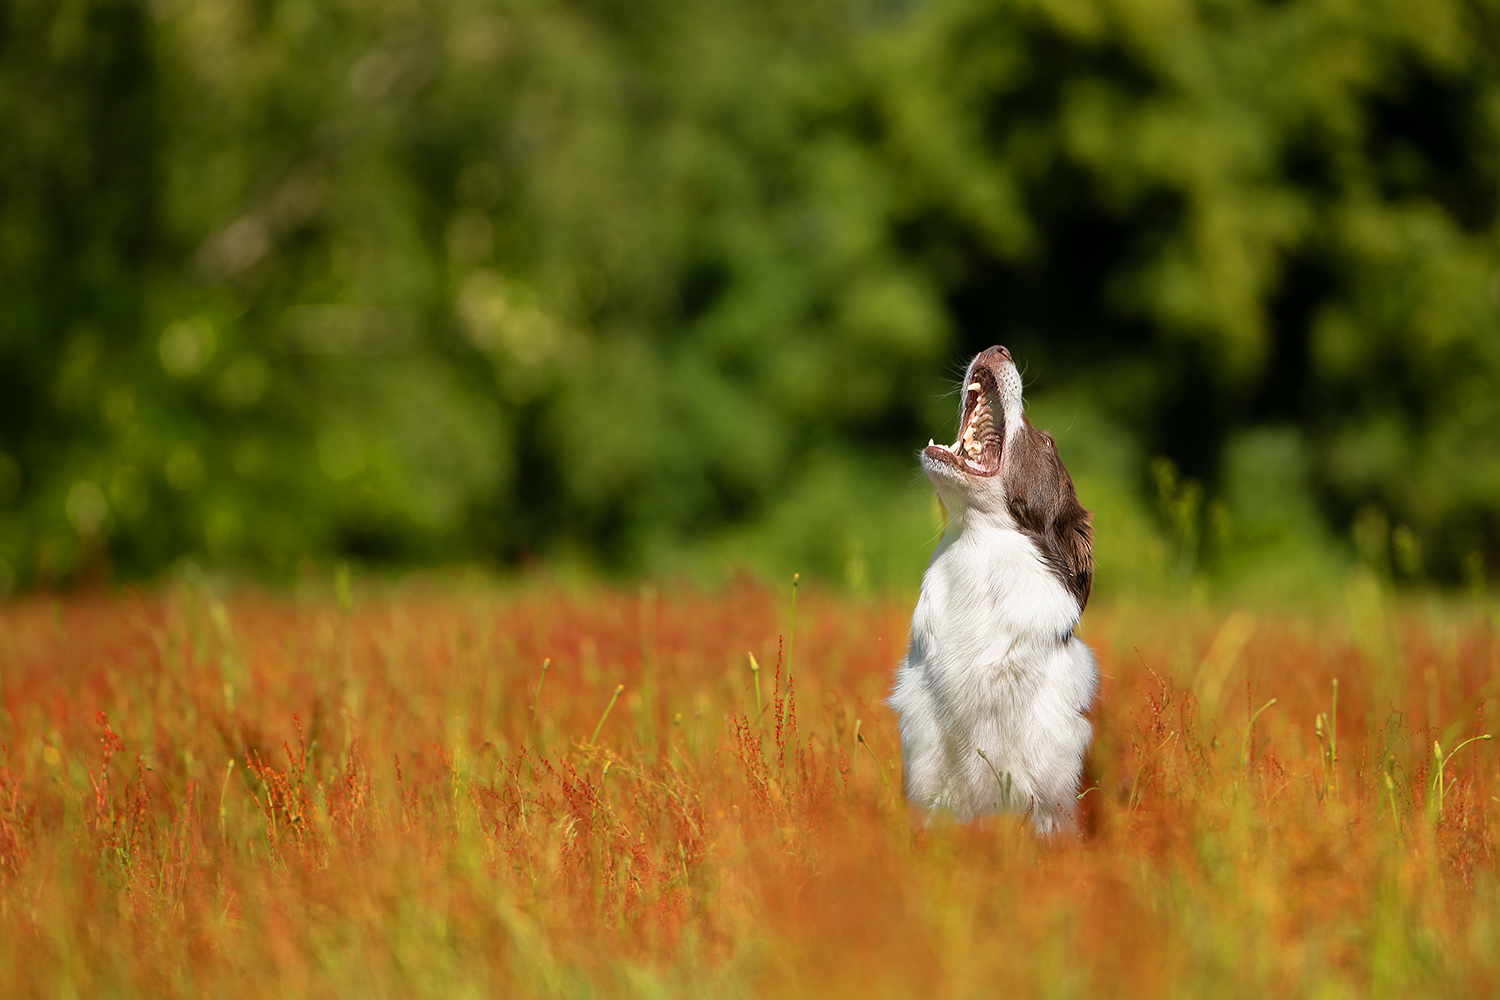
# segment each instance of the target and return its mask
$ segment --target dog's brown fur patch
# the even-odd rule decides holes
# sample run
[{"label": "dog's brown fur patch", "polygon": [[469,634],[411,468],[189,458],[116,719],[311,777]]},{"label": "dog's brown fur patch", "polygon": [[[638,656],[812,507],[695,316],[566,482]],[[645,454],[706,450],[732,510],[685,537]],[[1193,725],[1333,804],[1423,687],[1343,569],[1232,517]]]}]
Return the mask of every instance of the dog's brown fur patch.
[{"label": "dog's brown fur patch", "polygon": [[1011,513],[1020,530],[1036,543],[1049,567],[1077,600],[1081,612],[1090,597],[1093,574],[1091,514],[1079,503],[1071,477],[1058,455],[1053,437],[1025,422],[1008,445],[1004,469],[1005,492]]}]

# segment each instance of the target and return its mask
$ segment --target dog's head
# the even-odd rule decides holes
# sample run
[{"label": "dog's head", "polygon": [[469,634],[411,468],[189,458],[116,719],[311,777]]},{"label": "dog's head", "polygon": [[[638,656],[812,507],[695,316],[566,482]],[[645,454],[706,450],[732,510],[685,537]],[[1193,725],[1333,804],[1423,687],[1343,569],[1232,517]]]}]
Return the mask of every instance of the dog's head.
[{"label": "dog's head", "polygon": [[961,395],[959,438],[951,447],[930,442],[921,455],[924,468],[950,513],[962,521],[977,519],[1027,535],[1082,608],[1087,603],[1093,576],[1091,517],[1077,499],[1075,488],[1050,434],[1033,428],[1022,409],[1022,381],[1007,348],[994,346],[976,356],[968,367]]}]

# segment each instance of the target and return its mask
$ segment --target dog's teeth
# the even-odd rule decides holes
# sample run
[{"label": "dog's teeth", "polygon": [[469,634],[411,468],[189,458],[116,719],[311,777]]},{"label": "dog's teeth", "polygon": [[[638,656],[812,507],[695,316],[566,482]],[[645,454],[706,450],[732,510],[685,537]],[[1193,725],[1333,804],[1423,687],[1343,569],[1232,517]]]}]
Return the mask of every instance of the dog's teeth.
[{"label": "dog's teeth", "polygon": [[936,445],[935,444],[934,440],[930,438],[929,440],[928,447],[932,447]]},{"label": "dog's teeth", "polygon": [[975,381],[968,385],[967,388],[969,390],[978,391],[982,391],[982,386],[979,382]]}]

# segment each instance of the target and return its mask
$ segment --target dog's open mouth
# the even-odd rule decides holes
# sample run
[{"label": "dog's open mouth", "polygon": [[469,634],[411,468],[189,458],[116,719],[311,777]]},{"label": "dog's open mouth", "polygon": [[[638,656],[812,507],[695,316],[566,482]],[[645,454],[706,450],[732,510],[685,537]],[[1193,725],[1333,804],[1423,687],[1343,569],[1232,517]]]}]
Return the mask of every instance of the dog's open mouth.
[{"label": "dog's open mouth", "polygon": [[950,447],[929,442],[925,454],[952,465],[971,475],[992,476],[1000,470],[1005,434],[1005,420],[998,384],[988,367],[977,365],[971,379],[964,390],[962,416],[958,440]]}]

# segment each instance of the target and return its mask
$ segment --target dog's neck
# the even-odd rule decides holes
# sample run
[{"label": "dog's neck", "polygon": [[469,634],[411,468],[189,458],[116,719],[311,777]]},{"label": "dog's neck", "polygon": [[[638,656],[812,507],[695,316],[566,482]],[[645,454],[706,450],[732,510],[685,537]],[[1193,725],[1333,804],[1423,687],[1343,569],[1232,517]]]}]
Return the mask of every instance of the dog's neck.
[{"label": "dog's neck", "polygon": [[989,645],[992,640],[1046,645],[1067,640],[1080,620],[1083,604],[1033,538],[1019,528],[1007,513],[969,509],[951,511],[949,525],[924,578],[922,597],[913,624],[915,632],[924,630],[947,646],[956,640],[961,646]]}]

